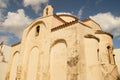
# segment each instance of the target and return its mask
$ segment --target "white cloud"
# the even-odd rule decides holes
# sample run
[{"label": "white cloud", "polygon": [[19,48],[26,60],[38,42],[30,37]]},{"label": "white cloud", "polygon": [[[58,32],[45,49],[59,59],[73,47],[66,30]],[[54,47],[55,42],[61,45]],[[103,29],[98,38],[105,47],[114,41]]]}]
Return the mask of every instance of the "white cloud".
[{"label": "white cloud", "polygon": [[6,31],[10,31],[10,33],[14,33],[17,37],[21,38],[23,30],[25,27],[27,25],[33,20],[31,19],[27,16],[25,14],[23,9],[19,9],[19,11],[18,9],[16,13],[14,12],[8,12],[8,16],[7,14],[6,18],[2,23],[2,25]]},{"label": "white cloud", "polygon": [[31,6],[33,10],[34,10],[37,14],[39,10],[40,11],[42,3],[43,4],[45,4],[49,2],[49,0],[24,0],[24,5],[25,7],[30,6]]},{"label": "white cloud", "polygon": [[77,16],[79,19],[82,18],[83,11],[84,7],[80,8],[80,9]]},{"label": "white cloud", "polygon": [[0,8],[7,8],[8,0],[0,0]]},{"label": "white cloud", "polygon": [[[29,24],[32,20],[33,19],[31,19],[27,16],[25,14],[23,9],[20,9],[16,12],[8,12],[7,16],[4,15],[5,9],[6,7],[7,9],[8,1],[9,0],[0,0],[0,42],[3,41],[8,44],[10,43],[8,42],[12,39],[13,35],[14,35],[19,38],[21,38],[22,33],[25,26]],[[8,33],[10,34],[5,34]]]},{"label": "white cloud", "polygon": [[109,12],[105,13],[98,13],[97,15],[91,16],[90,17],[94,20],[101,25],[102,29],[108,32],[110,32],[115,36],[116,36],[120,35],[120,17],[115,16]]}]

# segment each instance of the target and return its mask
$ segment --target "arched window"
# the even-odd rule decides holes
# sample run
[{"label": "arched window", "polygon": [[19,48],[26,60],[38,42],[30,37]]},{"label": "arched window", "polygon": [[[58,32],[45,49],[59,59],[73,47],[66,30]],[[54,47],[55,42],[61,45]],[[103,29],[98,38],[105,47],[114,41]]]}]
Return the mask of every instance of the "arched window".
[{"label": "arched window", "polygon": [[40,28],[39,24],[36,28],[36,35],[34,36],[39,36]]},{"label": "arched window", "polygon": [[36,47],[34,47],[31,51],[29,58],[28,66],[27,75],[27,80],[37,80],[37,72],[38,62],[39,58],[38,60],[39,56],[38,58],[39,53],[39,49]]},{"label": "arched window", "polygon": [[116,65],[115,61],[116,63],[115,58],[115,54],[113,54],[114,65],[115,63]]},{"label": "arched window", "polygon": [[115,60],[114,56],[115,56],[113,53],[113,47],[111,46],[107,46],[107,49],[108,53],[107,51],[108,55],[109,63],[111,64],[115,64]]},{"label": "arched window", "polygon": [[46,8],[46,15],[48,15],[48,8]]},{"label": "arched window", "polygon": [[19,62],[19,54],[20,56],[19,52],[15,52],[14,56],[13,57],[11,68],[10,75],[10,79],[8,80],[16,80],[17,78],[17,69]]},{"label": "arched window", "polygon": [[49,80],[66,80],[67,76],[67,56],[66,52],[67,48],[66,41],[65,41],[61,39],[56,41],[55,41],[51,48],[50,53],[50,77],[51,79]]},{"label": "arched window", "polygon": [[108,59],[108,60],[111,65],[111,57],[110,59],[111,52],[111,48],[112,47],[108,46],[107,47]]}]

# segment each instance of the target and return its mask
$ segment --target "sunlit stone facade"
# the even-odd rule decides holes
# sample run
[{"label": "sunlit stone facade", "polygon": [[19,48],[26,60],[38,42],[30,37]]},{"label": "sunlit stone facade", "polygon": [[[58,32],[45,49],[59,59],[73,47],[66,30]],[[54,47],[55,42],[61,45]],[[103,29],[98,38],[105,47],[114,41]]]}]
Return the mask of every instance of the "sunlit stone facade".
[{"label": "sunlit stone facade", "polygon": [[114,51],[115,61],[118,68],[119,76],[120,78],[120,48],[118,49],[114,49]]},{"label": "sunlit stone facade", "polygon": [[43,16],[35,20],[24,30],[21,42],[15,44],[11,46],[11,54],[8,69],[6,75],[6,79],[4,80],[118,80],[118,72],[117,67],[115,63],[113,52],[113,45],[112,40],[113,36],[110,34],[106,32],[102,31],[100,25],[96,23],[96,22],[89,18],[84,20],[80,20],[74,16],[70,14],[54,14],[53,11],[54,11],[52,5],[47,5],[49,6],[46,6],[43,12]]},{"label": "sunlit stone facade", "polygon": [[11,47],[3,44],[1,44],[0,47],[0,80],[5,80],[6,75],[8,67],[9,64],[8,64],[10,56]]}]

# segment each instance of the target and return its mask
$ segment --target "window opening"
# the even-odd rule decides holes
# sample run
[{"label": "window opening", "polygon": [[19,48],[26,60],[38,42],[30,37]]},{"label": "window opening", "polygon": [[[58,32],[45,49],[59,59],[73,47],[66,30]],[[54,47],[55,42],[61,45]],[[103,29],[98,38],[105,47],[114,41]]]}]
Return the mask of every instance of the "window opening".
[{"label": "window opening", "polygon": [[46,8],[46,15],[48,15],[48,8]]},{"label": "window opening", "polygon": [[110,46],[107,46],[107,50],[109,63],[111,63],[111,58],[110,57],[111,51]]},{"label": "window opening", "polygon": [[99,49],[97,49],[97,54],[98,60],[99,62]]},{"label": "window opening", "polygon": [[36,29],[36,36],[38,36],[40,31],[40,26],[37,26]]},{"label": "window opening", "polygon": [[113,54],[114,65],[115,63],[116,65],[115,60],[115,54]]}]

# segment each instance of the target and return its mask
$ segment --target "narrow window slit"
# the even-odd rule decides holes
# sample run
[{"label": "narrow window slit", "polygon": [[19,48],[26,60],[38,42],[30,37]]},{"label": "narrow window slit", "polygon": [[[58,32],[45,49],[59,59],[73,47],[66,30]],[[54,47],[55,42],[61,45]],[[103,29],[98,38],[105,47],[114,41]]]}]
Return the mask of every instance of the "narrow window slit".
[{"label": "narrow window slit", "polygon": [[38,36],[40,31],[40,27],[39,24],[36,28],[36,36]]}]

